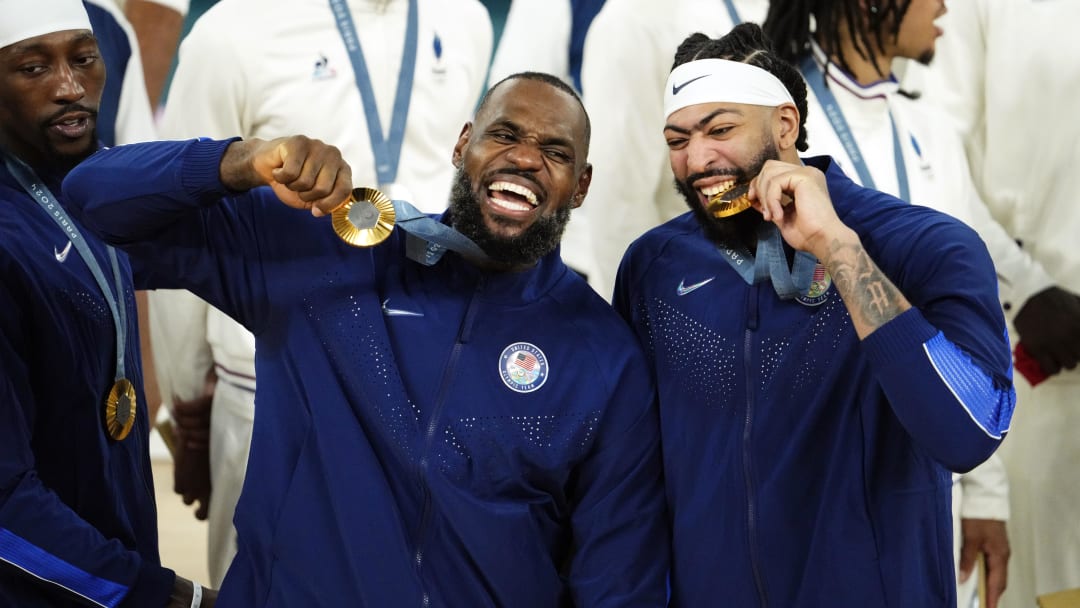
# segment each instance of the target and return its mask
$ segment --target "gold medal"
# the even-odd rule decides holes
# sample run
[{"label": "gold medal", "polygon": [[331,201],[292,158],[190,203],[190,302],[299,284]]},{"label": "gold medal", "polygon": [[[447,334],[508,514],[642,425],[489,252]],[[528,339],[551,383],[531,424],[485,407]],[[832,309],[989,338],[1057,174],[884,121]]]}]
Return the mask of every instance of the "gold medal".
[{"label": "gold medal", "polygon": [[743,183],[732,187],[725,191],[713,195],[709,200],[707,211],[715,217],[720,218],[729,217],[744,211],[752,206],[750,200],[747,195],[749,188],[749,183]]},{"label": "gold medal", "polygon": [[125,378],[121,378],[114,383],[106,400],[105,415],[107,430],[109,434],[114,440],[121,441],[128,435],[134,424],[137,406],[137,398],[133,384]]},{"label": "gold medal", "polygon": [[335,232],[348,244],[358,247],[369,247],[379,244],[389,236],[394,227],[396,216],[391,199],[380,191],[370,188],[356,188],[352,192],[348,200],[332,212],[332,222]]}]

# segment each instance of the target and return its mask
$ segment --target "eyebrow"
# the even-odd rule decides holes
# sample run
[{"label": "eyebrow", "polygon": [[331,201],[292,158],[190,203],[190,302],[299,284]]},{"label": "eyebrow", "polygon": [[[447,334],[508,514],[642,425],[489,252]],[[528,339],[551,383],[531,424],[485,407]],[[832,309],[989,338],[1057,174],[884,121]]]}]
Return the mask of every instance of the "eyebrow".
[{"label": "eyebrow", "polygon": [[[704,117],[696,123],[695,128],[701,129],[719,115],[726,113],[732,113],[741,116],[743,113],[739,110],[731,108],[719,108]],[[692,131],[675,125],[667,124],[664,128],[665,131],[670,130],[683,134],[688,134]]]},{"label": "eyebrow", "polygon": [[[542,145],[553,145],[567,148],[574,149],[574,145],[572,141],[568,139],[560,137],[549,137],[538,142]],[[522,131],[521,127],[509,119],[502,119],[492,123],[489,129],[499,127],[506,128],[514,132],[515,135],[521,135]]]}]

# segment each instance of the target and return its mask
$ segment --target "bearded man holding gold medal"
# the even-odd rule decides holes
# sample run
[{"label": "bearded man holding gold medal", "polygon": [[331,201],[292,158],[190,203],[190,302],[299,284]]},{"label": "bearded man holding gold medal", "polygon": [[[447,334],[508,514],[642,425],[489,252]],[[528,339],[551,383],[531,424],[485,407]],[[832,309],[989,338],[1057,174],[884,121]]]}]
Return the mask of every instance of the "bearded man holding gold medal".
[{"label": "bearded man holding gold medal", "polygon": [[352,184],[351,170],[334,147],[300,136],[272,140],[197,140],[130,145],[97,153],[68,175],[63,191],[79,204],[85,225],[155,272],[149,287],[187,288],[240,321],[256,335],[257,405],[247,479],[235,518],[239,550],[220,591],[226,605],[383,606],[660,606],[666,599],[667,541],[654,388],[641,349],[619,316],[559,258],[558,242],[572,209],[581,205],[590,185],[588,116],[573,90],[552,75],[522,72],[491,87],[451,153],[456,174],[447,212],[437,217],[423,215],[406,202]]},{"label": "bearded man holding gold medal", "polygon": [[951,471],[966,472],[990,456],[1007,433],[1015,402],[1009,347],[991,257],[975,232],[951,217],[854,184],[829,157],[799,158],[807,145],[805,84],[796,67],[780,59],[758,25],[743,23],[718,40],[696,33],[681,43],[664,91],[665,136],[675,182],[692,211],[642,235],[629,249],[620,267],[614,302],[647,347],[658,383],[672,547],[672,606],[712,606],[720,588],[726,605],[803,607],[908,606],[951,608],[956,605],[951,546]]},{"label": "bearded man holding gold medal", "polygon": [[71,216],[69,203],[59,193],[64,174],[98,147],[97,116],[105,81],[105,66],[86,11],[80,0],[0,0],[0,197],[4,207],[0,219],[0,419],[0,605],[66,608],[86,605],[136,607],[213,606],[214,594],[160,566],[148,446],[147,408],[144,402],[131,264],[127,256],[102,242]]}]

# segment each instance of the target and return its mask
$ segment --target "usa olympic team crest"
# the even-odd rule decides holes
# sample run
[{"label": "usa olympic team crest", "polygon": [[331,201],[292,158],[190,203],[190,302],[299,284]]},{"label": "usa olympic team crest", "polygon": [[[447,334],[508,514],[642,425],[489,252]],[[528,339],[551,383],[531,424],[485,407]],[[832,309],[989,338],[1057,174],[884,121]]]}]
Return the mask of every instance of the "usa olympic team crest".
[{"label": "usa olympic team crest", "polygon": [[832,278],[823,265],[817,264],[815,267],[808,293],[804,295],[797,296],[796,299],[799,303],[808,306],[817,306],[823,303],[827,300],[827,295],[832,283]]},{"label": "usa olympic team crest", "polygon": [[545,355],[539,348],[532,344],[524,342],[517,342],[506,347],[502,352],[499,362],[499,373],[505,385],[513,391],[521,393],[528,393],[539,389],[547,380],[549,373],[549,366]]}]

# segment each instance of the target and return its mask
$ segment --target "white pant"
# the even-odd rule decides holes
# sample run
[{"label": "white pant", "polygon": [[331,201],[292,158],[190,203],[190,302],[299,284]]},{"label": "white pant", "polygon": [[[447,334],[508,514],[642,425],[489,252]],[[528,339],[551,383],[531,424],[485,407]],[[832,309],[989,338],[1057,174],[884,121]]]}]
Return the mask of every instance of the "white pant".
[{"label": "white pant", "polygon": [[213,588],[220,588],[228,568],[237,552],[237,534],[233,524],[234,512],[243,486],[248,460],[254,415],[254,393],[219,379],[215,390],[211,417],[210,458],[212,491],[210,501],[208,523],[208,562],[210,583]]}]

